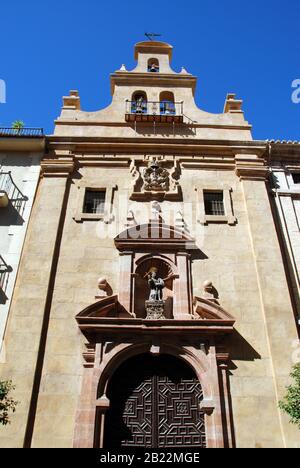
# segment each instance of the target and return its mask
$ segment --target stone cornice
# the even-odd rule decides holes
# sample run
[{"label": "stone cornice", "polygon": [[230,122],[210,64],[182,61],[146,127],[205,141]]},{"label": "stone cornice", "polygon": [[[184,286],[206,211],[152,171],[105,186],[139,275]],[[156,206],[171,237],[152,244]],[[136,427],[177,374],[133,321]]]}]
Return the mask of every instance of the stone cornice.
[{"label": "stone cornice", "polygon": [[74,157],[71,156],[66,158],[52,159],[43,159],[41,162],[41,173],[42,177],[68,177],[74,170],[75,164]]},{"label": "stone cornice", "polygon": [[162,153],[160,154],[185,155],[195,156],[206,154],[211,154],[223,156],[229,155],[234,156],[237,154],[249,154],[261,157],[266,153],[267,147],[265,142],[259,141],[216,140],[207,140],[193,139],[185,140],[173,138],[169,139],[157,138],[153,139],[137,138],[121,138],[87,137],[79,137],[55,136],[47,136],[47,145],[49,150],[57,149],[66,150],[70,149],[74,152],[87,151],[95,152],[114,153],[139,154],[143,153],[148,154]]},{"label": "stone cornice", "polygon": [[115,85],[128,86],[138,85],[141,86],[172,86],[179,87],[177,86],[186,87],[191,87],[194,92],[197,82],[197,78],[191,75],[173,74],[167,74],[163,73],[155,74],[144,73],[134,72],[123,72],[119,71],[111,74],[111,93],[114,94]]},{"label": "stone cornice", "polygon": [[269,171],[268,167],[248,166],[244,165],[244,166],[237,165],[236,168],[236,174],[240,179],[241,180],[250,180],[263,181],[267,181],[269,176]]},{"label": "stone cornice", "polygon": [[27,152],[32,152],[43,153],[45,148],[45,141],[46,141],[44,137],[31,138],[27,138],[17,137],[18,138],[8,137],[10,138],[0,137],[0,151],[4,151]]},{"label": "stone cornice", "polygon": [[268,180],[269,174],[269,168],[267,164],[267,160],[264,158],[259,158],[258,155],[248,154],[241,153],[243,154],[236,154],[235,160],[236,164],[236,169],[235,171],[237,176],[242,180],[253,180],[264,181]]}]

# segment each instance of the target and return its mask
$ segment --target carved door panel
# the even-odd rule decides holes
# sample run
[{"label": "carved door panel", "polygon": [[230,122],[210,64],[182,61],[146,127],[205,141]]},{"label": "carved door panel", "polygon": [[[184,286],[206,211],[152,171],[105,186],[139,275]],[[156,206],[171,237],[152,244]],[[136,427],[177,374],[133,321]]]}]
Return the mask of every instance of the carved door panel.
[{"label": "carved door panel", "polygon": [[201,385],[190,368],[181,361],[169,356],[154,357],[143,355],[128,361],[117,371],[111,382],[108,396],[111,402],[111,406],[106,416],[105,437],[105,448],[134,447],[159,448],[168,447],[192,447],[205,448],[206,441],[205,434],[204,416],[200,409],[200,404],[203,397]]},{"label": "carved door panel", "polygon": [[159,376],[155,390],[158,398],[156,410],[157,414],[157,447],[188,447],[195,446],[204,448],[206,443],[205,434],[204,415],[200,411],[200,404],[203,398],[202,388],[199,382],[196,378],[179,377],[177,381],[172,380],[168,377],[163,377]]}]

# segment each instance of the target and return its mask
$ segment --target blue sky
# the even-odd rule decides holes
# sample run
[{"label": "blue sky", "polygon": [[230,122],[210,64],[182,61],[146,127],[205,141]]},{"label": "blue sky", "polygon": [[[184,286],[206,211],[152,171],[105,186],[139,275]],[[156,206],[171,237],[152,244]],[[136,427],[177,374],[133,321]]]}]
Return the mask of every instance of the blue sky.
[{"label": "blue sky", "polygon": [[182,65],[199,78],[195,99],[199,107],[209,112],[222,112],[226,93],[233,92],[243,99],[246,119],[253,125],[253,136],[257,139],[277,139],[300,140],[300,105],[292,103],[292,81],[300,78],[299,30],[300,0],[271,0],[244,2],[240,0],[191,0],[187,1],[171,0],[87,0],[83,1],[59,0],[2,0],[0,8],[0,79],[5,80],[7,88],[7,104],[0,104],[0,126],[8,126],[16,119],[23,120],[27,126],[44,128],[48,134],[53,132],[53,121],[60,114],[61,98],[71,89],[79,89],[83,110],[97,110],[109,104],[110,100],[109,74],[125,63],[129,70],[134,67],[133,48],[134,44],[145,39],[145,31],[162,33],[162,39],[174,46],[173,68],[179,71]]}]

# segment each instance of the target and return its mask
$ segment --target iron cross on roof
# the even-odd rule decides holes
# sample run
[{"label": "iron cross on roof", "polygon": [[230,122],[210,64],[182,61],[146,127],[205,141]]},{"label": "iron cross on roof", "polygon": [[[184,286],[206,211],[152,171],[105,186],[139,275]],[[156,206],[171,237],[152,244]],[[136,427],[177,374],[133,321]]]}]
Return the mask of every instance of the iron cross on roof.
[{"label": "iron cross on roof", "polygon": [[163,36],[161,34],[151,33],[145,33],[145,36],[151,41],[153,41],[155,37],[159,37]]}]

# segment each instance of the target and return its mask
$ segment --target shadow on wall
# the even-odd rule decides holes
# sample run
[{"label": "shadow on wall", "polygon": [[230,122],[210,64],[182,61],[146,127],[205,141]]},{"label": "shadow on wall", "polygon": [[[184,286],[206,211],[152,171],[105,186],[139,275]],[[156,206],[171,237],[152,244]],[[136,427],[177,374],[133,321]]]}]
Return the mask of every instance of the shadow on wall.
[{"label": "shadow on wall", "polygon": [[277,177],[273,172],[270,177],[270,182],[271,188],[278,189],[280,189],[279,179]]},{"label": "shadow on wall", "polygon": [[0,286],[0,305],[5,305],[8,299],[8,298],[5,293],[1,288]]},{"label": "shadow on wall", "polygon": [[189,127],[185,125],[175,125],[173,129],[173,124],[167,125],[162,125],[156,124],[151,126],[137,123],[136,130],[133,124],[131,129],[135,130],[138,135],[145,136],[153,137],[154,133],[157,136],[168,137],[179,136],[183,137],[196,136],[196,129]]},{"label": "shadow on wall", "polygon": [[25,201],[12,200],[14,201],[10,202],[6,208],[2,208],[1,211],[0,222],[0,226],[21,226],[24,224],[24,220],[22,216],[26,205]]},{"label": "shadow on wall", "polygon": [[[227,343],[230,350],[230,356],[231,360],[236,361],[247,361],[252,362],[256,360],[260,360],[261,356],[250,344],[238,331],[234,330],[234,333],[230,336],[227,337]],[[232,371],[237,368],[232,362]]]}]

